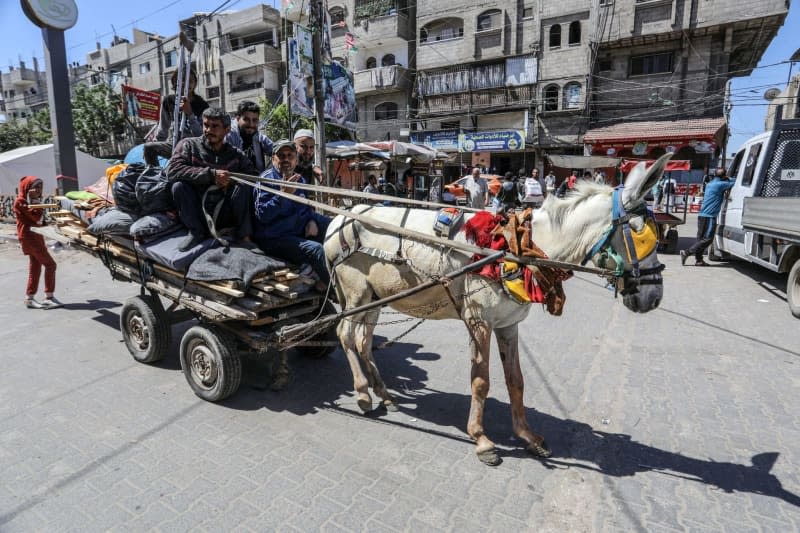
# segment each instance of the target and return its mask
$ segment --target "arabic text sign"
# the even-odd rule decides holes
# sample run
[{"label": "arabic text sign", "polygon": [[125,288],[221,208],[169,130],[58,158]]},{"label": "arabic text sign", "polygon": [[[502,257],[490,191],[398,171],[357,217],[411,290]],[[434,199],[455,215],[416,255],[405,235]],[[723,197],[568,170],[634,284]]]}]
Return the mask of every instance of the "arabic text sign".
[{"label": "arabic text sign", "polygon": [[125,110],[127,116],[136,116],[143,119],[149,120],[158,121],[160,117],[160,95],[158,92],[146,91],[129,86],[123,85],[123,92],[126,109]]},{"label": "arabic text sign", "polygon": [[524,132],[516,130],[502,130],[500,131],[494,131],[465,133],[459,136],[459,150],[466,152],[474,152],[485,151],[489,152],[498,151],[515,151],[525,149],[525,139]]}]

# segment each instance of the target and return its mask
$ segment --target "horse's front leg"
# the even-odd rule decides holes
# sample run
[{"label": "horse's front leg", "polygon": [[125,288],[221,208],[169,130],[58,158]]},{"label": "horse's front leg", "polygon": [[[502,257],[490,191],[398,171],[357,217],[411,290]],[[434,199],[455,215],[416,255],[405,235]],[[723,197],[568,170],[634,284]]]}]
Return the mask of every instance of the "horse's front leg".
[{"label": "horse's front leg", "polygon": [[502,362],[508,392],[510,400],[513,430],[516,436],[523,440],[526,444],[526,450],[533,455],[541,457],[549,457],[551,452],[543,437],[532,432],[529,427],[526,419],[524,401],[524,380],[521,370],[519,359],[518,324],[506,327],[494,329]]},{"label": "horse's front leg", "polygon": [[471,341],[471,403],[467,431],[470,436],[476,441],[476,452],[479,458],[483,463],[493,466],[500,464],[501,460],[497,454],[494,443],[485,435],[483,421],[485,402],[488,395],[490,385],[489,376],[489,363],[491,331],[485,322],[478,320],[469,320],[468,325],[472,332]]}]

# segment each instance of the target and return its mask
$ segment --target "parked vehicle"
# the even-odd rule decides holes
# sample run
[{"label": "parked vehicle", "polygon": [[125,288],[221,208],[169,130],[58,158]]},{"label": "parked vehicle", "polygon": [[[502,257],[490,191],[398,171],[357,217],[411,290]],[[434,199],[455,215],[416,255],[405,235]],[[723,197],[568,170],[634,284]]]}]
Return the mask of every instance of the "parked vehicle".
[{"label": "parked vehicle", "polygon": [[788,272],[787,299],[792,314],[800,319],[800,119],[776,121],[775,130],[752,137],[736,154],[728,174],[735,182],[720,212],[717,231],[709,253],[709,259],[716,260],[732,258],[742,259],[780,273]]},{"label": "parked vehicle", "polygon": [[[453,182],[444,186],[445,192],[452,194],[455,198],[456,203],[462,203],[466,202],[466,193],[464,189],[464,184],[470,176],[465,176]],[[502,185],[503,178],[500,176],[492,174],[483,174],[480,176],[487,180],[490,194],[492,197],[495,196]]]}]

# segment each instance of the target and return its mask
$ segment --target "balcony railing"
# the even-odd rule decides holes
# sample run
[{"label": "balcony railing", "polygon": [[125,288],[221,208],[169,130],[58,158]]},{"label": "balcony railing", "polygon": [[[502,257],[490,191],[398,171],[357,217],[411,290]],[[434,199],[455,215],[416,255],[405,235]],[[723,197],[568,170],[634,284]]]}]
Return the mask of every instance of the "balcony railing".
[{"label": "balcony railing", "polygon": [[380,67],[359,71],[354,74],[354,84],[355,92],[360,95],[375,93],[394,91],[407,90],[411,84],[407,69],[399,65],[391,65],[393,66]]},{"label": "balcony railing", "polygon": [[480,109],[499,108],[511,106],[527,106],[533,104],[536,92],[533,85],[522,86],[480,90],[468,93],[435,96],[424,98],[420,110],[422,114],[431,114],[446,113],[471,109]]}]

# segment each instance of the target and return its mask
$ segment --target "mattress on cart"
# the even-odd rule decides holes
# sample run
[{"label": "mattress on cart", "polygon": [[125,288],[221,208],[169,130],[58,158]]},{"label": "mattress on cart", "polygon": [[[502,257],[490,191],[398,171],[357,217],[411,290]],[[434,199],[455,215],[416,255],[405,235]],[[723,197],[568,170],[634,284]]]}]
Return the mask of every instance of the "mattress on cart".
[{"label": "mattress on cart", "polygon": [[215,240],[210,238],[203,241],[186,251],[179,250],[179,246],[188,234],[188,229],[181,228],[161,237],[148,242],[136,242],[135,246],[137,251],[143,256],[152,260],[159,264],[184,273],[191,263],[204,252],[208,250],[215,244]]}]

